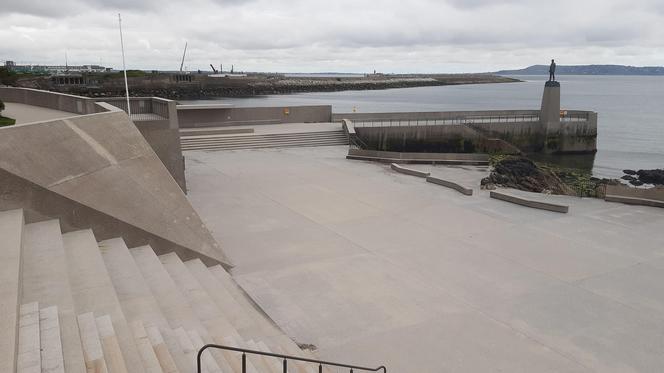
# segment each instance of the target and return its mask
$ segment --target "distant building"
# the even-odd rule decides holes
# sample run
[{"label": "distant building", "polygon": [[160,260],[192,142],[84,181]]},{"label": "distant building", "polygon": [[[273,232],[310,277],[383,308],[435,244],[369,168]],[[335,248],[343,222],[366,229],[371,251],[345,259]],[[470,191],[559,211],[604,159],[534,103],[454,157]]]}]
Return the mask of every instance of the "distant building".
[{"label": "distant building", "polygon": [[60,65],[18,65],[13,61],[5,61],[5,67],[10,70],[18,72],[29,73],[45,74],[58,75],[74,73],[74,74],[87,73],[99,73],[111,71],[113,69],[98,65],[80,65],[76,66]]}]

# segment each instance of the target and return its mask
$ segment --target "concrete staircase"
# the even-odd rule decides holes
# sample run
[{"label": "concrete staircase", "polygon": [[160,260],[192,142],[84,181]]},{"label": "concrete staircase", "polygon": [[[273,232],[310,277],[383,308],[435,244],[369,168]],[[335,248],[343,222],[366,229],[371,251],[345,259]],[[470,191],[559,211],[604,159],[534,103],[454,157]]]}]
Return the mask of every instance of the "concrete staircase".
[{"label": "concrete staircase", "polygon": [[218,134],[200,135],[194,136],[181,134],[181,146],[183,151],[192,150],[229,150],[270,148],[287,147],[302,147],[323,146],[348,145],[348,137],[342,129],[337,131],[319,131],[301,132],[258,134]]},{"label": "concrete staircase", "polygon": [[[184,262],[174,253],[157,256],[150,246],[128,248],[120,238],[97,242],[91,229],[62,234],[57,219],[25,225],[22,210],[0,212],[0,314],[0,371],[26,373],[82,373],[87,372],[110,373],[192,373],[196,371],[196,353],[204,344],[215,343],[262,351],[314,358],[311,352],[302,350],[255,307],[253,303],[221,266],[207,267],[198,259]],[[211,350],[203,355],[203,371],[207,373],[241,373],[241,357],[239,353]],[[249,372],[281,372],[281,362],[276,359],[247,354]],[[317,371],[317,367],[291,362],[289,372],[304,373]]]}]

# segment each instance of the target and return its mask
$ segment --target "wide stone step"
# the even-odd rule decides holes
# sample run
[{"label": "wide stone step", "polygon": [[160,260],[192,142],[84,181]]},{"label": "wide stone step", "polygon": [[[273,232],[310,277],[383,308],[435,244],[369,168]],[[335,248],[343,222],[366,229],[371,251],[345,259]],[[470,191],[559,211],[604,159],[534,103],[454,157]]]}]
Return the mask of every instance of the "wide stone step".
[{"label": "wide stone step", "polygon": [[[112,328],[118,342],[128,373],[141,373],[143,369],[132,334],[129,328],[115,290],[94,235],[91,230],[82,230],[63,234],[62,237],[67,259],[68,274],[71,286],[76,312],[79,314],[92,312],[96,315],[108,315],[112,323]],[[107,359],[107,364],[110,369],[121,365],[113,363]]]},{"label": "wide stone step", "polygon": [[303,139],[317,139],[340,138],[348,138],[344,133],[324,133],[322,134],[304,134],[284,136],[241,136],[237,137],[219,136],[212,136],[196,138],[185,138],[181,139],[181,143],[202,143],[214,141],[217,142],[240,143],[266,141],[283,141]]},{"label": "wide stone step", "polygon": [[261,329],[259,324],[250,316],[251,311],[241,306],[215,275],[214,276],[200,259],[194,259],[184,263],[185,265],[214,302],[236,329],[240,335],[246,340],[259,337],[263,337],[275,332],[273,329]]},{"label": "wide stone step", "polygon": [[31,302],[20,306],[19,332],[18,339],[17,373],[41,373],[41,348],[40,337],[39,314],[39,306],[38,302]]},{"label": "wide stone step", "polygon": [[217,145],[201,146],[189,146],[181,148],[183,151],[204,150],[232,150],[255,149],[278,148],[301,147],[335,146],[348,145],[347,142],[337,141],[323,141],[321,142],[306,142],[298,143],[262,144],[238,146]]},{"label": "wide stone step", "polygon": [[[212,335],[197,317],[195,312],[190,305],[187,299],[180,291],[174,281],[164,267],[150,246],[135,248],[129,250],[136,262],[141,272],[153,295],[157,301],[163,314],[174,329],[181,327],[185,330],[192,330],[197,332],[201,337],[205,343],[219,343],[214,340]],[[225,358],[222,352],[214,351],[212,353],[216,361],[221,365],[225,365]]]},{"label": "wide stone step", "polygon": [[181,140],[191,141],[215,138],[234,140],[253,139],[262,139],[267,138],[271,139],[286,138],[309,137],[324,136],[346,136],[344,131],[320,131],[316,132],[307,132],[289,133],[254,135],[218,135],[196,136],[182,136]]},{"label": "wide stone step", "polygon": [[294,143],[306,141],[312,142],[331,141],[347,141],[346,137],[342,136],[327,136],[323,137],[302,137],[278,139],[246,139],[239,141],[230,141],[226,139],[208,139],[204,141],[183,141],[180,143],[184,146],[188,146],[210,144],[240,145],[253,144],[285,143]]},{"label": "wide stone step", "polygon": [[[127,373],[128,369],[115,331],[112,322],[110,315],[104,315],[95,318],[95,320],[104,356],[109,373]],[[136,371],[144,371],[141,364],[141,366],[135,368]]]},{"label": "wide stone step", "polygon": [[178,342],[172,332],[172,327],[163,313],[158,302],[144,278],[134,258],[121,237],[100,242],[99,247],[100,251],[124,314],[128,323],[139,322],[143,324],[158,355],[164,373],[173,371],[170,363],[174,363],[180,372],[187,372],[190,368],[190,363],[183,354]]},{"label": "wide stone step", "polygon": [[255,141],[239,143],[230,143],[221,141],[217,142],[215,141],[195,143],[182,143],[182,147],[187,148],[201,146],[210,146],[221,145],[229,147],[252,146],[268,145],[309,144],[318,143],[322,144],[327,143],[340,143],[347,144],[347,140],[342,138],[330,138],[328,139],[296,139],[280,141]]},{"label": "wide stone step", "polygon": [[0,212],[0,259],[0,337],[0,372],[16,372],[16,365],[20,300],[21,258],[21,249],[24,223],[22,210]]},{"label": "wide stone step", "polygon": [[85,364],[88,372],[101,373],[109,373],[104,356],[104,354],[95,318],[93,312],[89,312],[77,316],[78,324],[78,329],[80,333],[80,338],[83,348],[85,359]]},{"label": "wide stone step", "polygon": [[21,285],[22,289],[21,303],[39,302],[42,307],[57,306],[59,314],[63,354],[65,369],[66,373],[86,373],[86,368],[76,316],[74,309],[74,303],[69,282],[69,274],[70,270],[67,266],[67,260],[63,246],[59,222],[54,220],[25,225],[25,230],[22,255]]},{"label": "wide stone step", "polygon": [[39,312],[40,338],[42,372],[49,373],[65,373],[62,346],[61,333],[58,310],[57,306],[49,306],[51,307],[42,308]]},{"label": "wide stone step", "polygon": [[[163,373],[159,360],[151,343],[146,330],[142,322],[140,321],[130,322],[129,325],[136,343],[137,349],[142,361],[146,373]],[[176,369],[174,363],[172,367]]]},{"label": "wide stone step", "polygon": [[201,321],[211,335],[218,337],[232,336],[240,338],[239,334],[237,331],[224,316],[217,305],[207,292],[175,253],[172,253],[159,256],[160,260],[180,291],[188,301],[195,313],[197,318]]}]

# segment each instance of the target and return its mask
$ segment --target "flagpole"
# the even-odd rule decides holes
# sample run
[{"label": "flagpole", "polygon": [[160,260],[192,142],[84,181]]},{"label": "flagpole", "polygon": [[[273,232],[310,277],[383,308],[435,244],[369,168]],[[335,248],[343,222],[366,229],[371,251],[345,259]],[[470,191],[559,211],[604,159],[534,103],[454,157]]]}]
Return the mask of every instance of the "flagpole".
[{"label": "flagpole", "polygon": [[127,107],[127,112],[129,116],[131,116],[131,112],[129,96],[127,77],[125,62],[124,44],[123,43],[122,28],[121,17],[120,13],[118,13],[118,17],[120,34],[121,43],[122,55],[122,59],[124,78],[126,95]]}]

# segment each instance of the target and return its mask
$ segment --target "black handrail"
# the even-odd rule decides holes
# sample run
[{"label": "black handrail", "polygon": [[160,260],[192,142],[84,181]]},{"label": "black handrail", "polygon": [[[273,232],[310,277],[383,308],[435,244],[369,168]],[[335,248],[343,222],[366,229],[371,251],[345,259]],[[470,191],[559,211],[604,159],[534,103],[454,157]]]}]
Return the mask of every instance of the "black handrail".
[{"label": "black handrail", "polygon": [[370,368],[364,367],[318,360],[299,357],[246,349],[213,344],[206,344],[198,351],[197,358],[197,372],[202,373],[201,358],[203,351],[209,348],[214,348],[238,352],[242,352],[242,373],[247,373],[246,362],[246,353],[273,357],[283,359],[283,373],[287,373],[287,360],[293,360],[319,364],[319,373],[322,373],[323,366],[332,366],[350,369],[351,373],[355,370],[372,371],[374,372],[383,371],[383,373],[387,373],[387,370],[385,366],[381,366],[377,368]]}]

